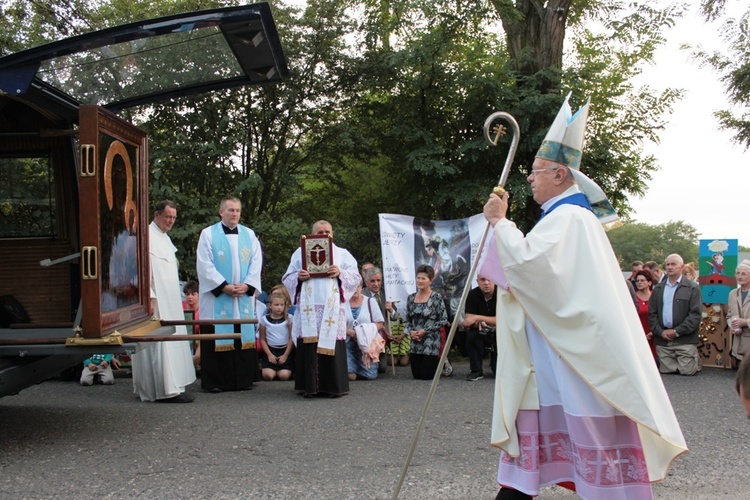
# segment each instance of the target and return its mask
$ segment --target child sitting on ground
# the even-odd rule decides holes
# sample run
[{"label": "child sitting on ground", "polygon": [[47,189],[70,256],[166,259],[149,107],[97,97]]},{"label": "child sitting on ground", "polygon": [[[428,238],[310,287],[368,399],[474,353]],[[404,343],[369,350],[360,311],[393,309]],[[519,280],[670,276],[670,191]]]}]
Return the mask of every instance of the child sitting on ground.
[{"label": "child sitting on ground", "polygon": [[277,378],[283,381],[289,380],[292,376],[293,364],[293,350],[294,346],[291,337],[291,331],[292,323],[287,312],[289,307],[288,301],[284,295],[273,291],[269,296],[267,313],[259,318],[260,343],[265,356],[262,360],[262,376],[264,380],[269,381]]},{"label": "child sitting on ground", "polygon": [[97,377],[103,385],[110,385],[114,384],[114,378],[111,365],[118,362],[113,359],[113,354],[94,354],[83,362],[84,366],[80,381],[81,386],[91,386]]},{"label": "child sitting on ground", "polygon": [[[183,292],[186,300],[182,302],[183,309],[187,314],[185,315],[186,319],[199,320],[199,285],[197,281],[191,280],[186,282],[183,288]],[[192,341],[191,346],[192,360],[197,373],[200,369],[200,341]],[[200,334],[199,326],[194,324],[193,333]]]}]

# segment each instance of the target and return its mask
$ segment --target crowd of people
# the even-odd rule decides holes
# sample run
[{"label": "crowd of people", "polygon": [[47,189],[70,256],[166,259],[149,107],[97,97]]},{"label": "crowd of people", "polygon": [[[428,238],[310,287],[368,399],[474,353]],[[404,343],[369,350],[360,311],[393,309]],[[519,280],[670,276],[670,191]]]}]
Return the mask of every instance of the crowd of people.
[{"label": "crowd of people", "polygon": [[672,254],[667,257],[665,264],[666,272],[663,272],[655,262],[634,262],[631,267],[632,273],[628,280],[634,285],[636,298],[635,306],[653,357],[662,374],[677,373],[683,375],[695,375],[701,371],[702,363],[697,347],[699,343],[699,329],[702,317],[702,307],[701,294],[698,285],[680,255]]},{"label": "crowd of people", "polygon": [[[700,342],[699,329],[702,318],[701,296],[697,281],[696,266],[684,262],[679,254],[667,256],[664,273],[656,262],[650,261],[646,262],[636,261],[631,264],[631,276],[627,279],[634,287],[638,314],[652,353],[661,373],[678,373],[682,375],[694,375],[700,372],[702,366],[697,347]],[[736,369],[750,349],[750,330],[747,325],[750,320],[750,301],[747,297],[750,286],[750,260],[742,260],[734,271],[738,286],[729,292],[727,322],[731,335],[731,363]]]},{"label": "crowd of people", "polygon": [[[409,296],[401,311],[385,298],[381,269],[368,262],[359,269],[355,258],[346,250],[331,242],[332,264],[322,273],[311,274],[305,266],[301,246],[294,253],[280,283],[264,294],[261,287],[262,256],[260,244],[252,229],[240,224],[241,201],[229,196],[220,202],[218,222],[201,231],[196,262],[197,280],[188,280],[180,290],[176,249],[168,234],[177,219],[177,206],[168,199],[157,204],[150,227],[151,295],[154,314],[163,320],[202,320],[200,325],[177,326],[175,334],[215,334],[192,341],[139,342],[131,360],[134,392],[144,402],[188,403],[195,399],[185,389],[199,377],[202,390],[209,393],[250,390],[257,380],[294,380],[294,387],[304,398],[319,397],[336,398],[349,393],[349,381],[374,379],[390,365],[410,366],[415,379],[433,379],[445,344],[448,319],[444,297],[430,288],[436,272],[427,264],[416,270],[417,291]],[[112,365],[118,362],[110,356],[95,356],[86,361],[80,384],[113,383]],[[333,237],[333,226],[323,219],[312,226],[312,236]],[[466,326],[490,333],[491,311],[483,310],[485,315]],[[453,370],[448,362],[443,375],[450,376]]]},{"label": "crowd of people", "polygon": [[[572,489],[585,498],[652,498],[651,482],[663,480],[673,460],[688,450],[659,373],[690,376],[701,372],[701,360],[697,350],[702,298],[691,269],[677,253],[666,257],[664,272],[656,262],[635,262],[626,284],[602,226],[614,212],[600,188],[579,170],[588,103],[573,116],[566,100],[536,156],[527,179],[543,217],[526,235],[507,219],[509,193],[492,193],[483,209],[492,234],[473,287],[457,320],[466,331],[471,382],[484,377],[484,352],[491,350],[490,368],[496,376],[491,441],[501,450],[497,476],[499,499],[533,498],[545,486],[556,484]],[[369,262],[360,269],[351,253],[333,243],[333,225],[321,219],[312,226],[312,235],[329,239],[330,265],[321,272],[310,273],[302,247],[295,251],[280,283],[260,301],[262,257],[254,231],[240,224],[241,202],[235,198],[224,198],[219,209],[220,221],[202,231],[197,254],[198,284],[185,284],[185,304],[180,301],[175,250],[167,234],[177,217],[176,207],[168,200],[157,205],[150,231],[151,257],[151,291],[154,311],[163,319],[182,319],[187,309],[194,318],[209,319],[216,324],[200,327],[200,332],[220,334],[215,338],[203,339],[191,350],[189,342],[142,343],[133,357],[133,388],[143,401],[191,402],[184,388],[195,380],[195,367],[200,367],[201,387],[208,393],[251,389],[258,376],[266,380],[294,380],[294,389],[305,398],[335,398],[348,394],[350,381],[375,379],[387,364],[409,366],[414,379],[427,380],[436,376],[449,322],[445,299],[432,285],[436,270],[425,264],[415,270],[416,289],[399,309],[384,297],[381,271]],[[730,293],[730,325],[733,335],[732,354],[741,360],[750,348],[750,261],[745,260],[736,269],[738,288]],[[738,370],[737,389],[750,415],[750,361],[745,360]],[[101,371],[104,383],[110,382],[109,359],[87,359],[86,381]],[[450,376],[453,368],[447,363],[443,375]],[[597,268],[596,276],[579,270]]]}]

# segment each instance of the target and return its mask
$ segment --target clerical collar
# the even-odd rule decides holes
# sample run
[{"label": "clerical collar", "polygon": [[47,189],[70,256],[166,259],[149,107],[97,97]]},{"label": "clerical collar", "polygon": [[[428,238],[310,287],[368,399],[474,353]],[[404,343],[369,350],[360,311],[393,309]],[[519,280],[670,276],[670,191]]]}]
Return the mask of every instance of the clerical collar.
[{"label": "clerical collar", "polygon": [[541,207],[543,213],[547,212],[556,202],[564,198],[572,195],[581,192],[577,185],[572,185],[562,193],[556,196],[551,198],[544,203]]},{"label": "clerical collar", "polygon": [[222,223],[222,228],[225,234],[238,234],[238,226],[234,226],[236,227],[232,229],[228,227]]}]

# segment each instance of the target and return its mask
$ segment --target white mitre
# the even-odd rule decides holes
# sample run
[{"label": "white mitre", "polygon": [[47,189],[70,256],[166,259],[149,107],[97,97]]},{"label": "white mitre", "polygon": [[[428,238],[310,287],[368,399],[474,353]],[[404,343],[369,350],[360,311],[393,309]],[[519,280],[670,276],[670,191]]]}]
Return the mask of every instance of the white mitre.
[{"label": "white mitre", "polygon": [[581,191],[587,198],[595,214],[602,224],[610,223],[619,220],[616,211],[601,188],[592,180],[580,171],[583,144],[590,100],[573,115],[569,104],[570,92],[566,98],[537,153],[536,157],[548,160],[569,167]]}]

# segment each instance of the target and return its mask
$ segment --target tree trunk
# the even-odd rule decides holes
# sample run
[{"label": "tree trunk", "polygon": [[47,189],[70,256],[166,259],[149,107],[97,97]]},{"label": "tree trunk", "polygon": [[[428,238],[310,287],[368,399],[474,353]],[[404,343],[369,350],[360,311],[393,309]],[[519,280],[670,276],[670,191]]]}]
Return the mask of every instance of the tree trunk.
[{"label": "tree trunk", "polygon": [[566,19],[572,0],[548,0],[546,8],[542,0],[516,0],[513,4],[508,0],[491,0],[501,20],[506,34],[509,53],[514,65],[514,69],[524,76],[532,76],[543,70],[553,70],[546,72],[541,80],[541,92],[545,93],[559,84],[559,73],[561,69]]}]

